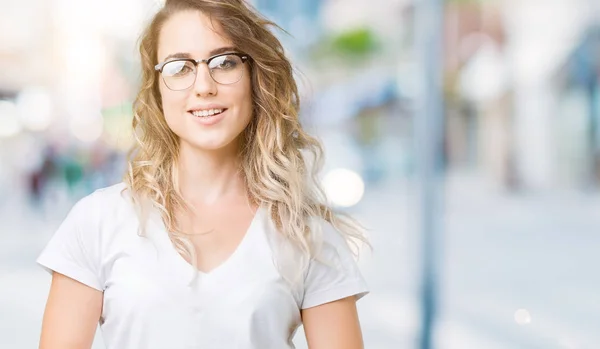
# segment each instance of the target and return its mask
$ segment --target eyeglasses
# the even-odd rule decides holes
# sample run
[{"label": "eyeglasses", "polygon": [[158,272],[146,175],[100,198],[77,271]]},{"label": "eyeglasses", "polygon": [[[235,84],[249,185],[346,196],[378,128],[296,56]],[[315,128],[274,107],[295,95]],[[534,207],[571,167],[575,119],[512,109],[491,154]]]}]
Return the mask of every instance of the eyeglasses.
[{"label": "eyeglasses", "polygon": [[244,72],[244,68],[243,64],[250,58],[248,55],[240,53],[224,53],[202,60],[197,60],[189,58],[172,60],[167,62],[160,63],[155,66],[155,70],[160,72],[166,86],[171,90],[178,91],[187,89],[194,85],[197,75],[197,68],[200,63],[206,63],[208,67],[211,78],[216,82],[220,84],[227,85],[235,83],[241,80]]}]

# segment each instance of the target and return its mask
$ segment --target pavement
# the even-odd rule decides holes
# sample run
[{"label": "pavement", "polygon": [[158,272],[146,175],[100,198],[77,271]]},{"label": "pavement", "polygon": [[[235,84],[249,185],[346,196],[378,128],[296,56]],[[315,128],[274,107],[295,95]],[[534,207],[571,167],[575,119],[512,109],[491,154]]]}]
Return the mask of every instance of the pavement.
[{"label": "pavement", "polygon": [[[438,264],[438,316],[435,329],[435,347],[442,349],[600,349],[600,252],[600,194],[593,192],[556,191],[540,193],[505,193],[488,185],[476,175],[452,175],[445,182],[436,257]],[[413,182],[403,179],[369,186],[362,201],[351,210],[368,228],[373,251],[363,250],[360,265],[372,292],[358,303],[366,349],[417,348],[419,329],[420,234],[416,228],[417,214]],[[37,348],[43,311],[51,278],[33,262],[72,204],[67,197],[57,198],[42,211],[34,211],[16,189],[7,200],[0,204],[0,348],[15,349]],[[307,348],[300,330],[295,340],[298,348]],[[104,348],[99,330],[93,349]]]}]

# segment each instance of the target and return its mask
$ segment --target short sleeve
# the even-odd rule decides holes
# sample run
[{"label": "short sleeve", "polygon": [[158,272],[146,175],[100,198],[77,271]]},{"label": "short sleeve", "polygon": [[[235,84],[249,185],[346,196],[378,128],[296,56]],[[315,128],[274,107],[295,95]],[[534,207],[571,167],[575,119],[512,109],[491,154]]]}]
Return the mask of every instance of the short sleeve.
[{"label": "short sleeve", "polygon": [[301,305],[301,309],[306,309],[348,297],[355,296],[357,300],[369,293],[367,285],[360,271],[354,256],[344,238],[328,224],[323,224],[322,230],[323,242],[316,257],[311,260],[306,276],[304,284],[304,297]]},{"label": "short sleeve", "polygon": [[58,272],[97,290],[103,291],[103,283],[100,276],[100,254],[99,229],[96,217],[98,210],[93,199],[94,193],[83,198],[75,204],[43,250],[37,259],[37,263],[49,272]]}]

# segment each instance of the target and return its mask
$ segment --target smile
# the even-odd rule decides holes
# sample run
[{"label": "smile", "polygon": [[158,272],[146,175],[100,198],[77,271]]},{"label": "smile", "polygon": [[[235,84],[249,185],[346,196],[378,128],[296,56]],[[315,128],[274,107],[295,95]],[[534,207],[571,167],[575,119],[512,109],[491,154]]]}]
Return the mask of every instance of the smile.
[{"label": "smile", "polygon": [[211,109],[207,110],[198,110],[190,111],[191,114],[197,117],[208,118],[223,113],[223,112],[228,109]]}]

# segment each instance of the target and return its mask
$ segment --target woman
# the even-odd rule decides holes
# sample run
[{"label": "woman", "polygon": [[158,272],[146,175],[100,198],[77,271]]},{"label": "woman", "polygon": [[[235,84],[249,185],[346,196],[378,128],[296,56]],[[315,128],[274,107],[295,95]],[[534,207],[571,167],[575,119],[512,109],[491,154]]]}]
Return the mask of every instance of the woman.
[{"label": "woman", "polygon": [[355,301],[369,292],[346,242],[362,240],[361,231],[352,220],[335,215],[325,202],[307,162],[320,160],[320,144],[303,131],[298,120],[298,95],[290,63],[276,37],[267,28],[272,24],[255,13],[241,0],[167,1],[143,34],[140,49],[144,80],[134,106],[134,129],[138,145],[129,160],[129,171],[124,183],[99,190],[77,202],[37,261],[53,275],[42,327],[40,349],[90,349],[98,322],[108,349],[245,348],[293,348],[292,337],[302,323],[310,349],[350,349],[363,347]]}]

